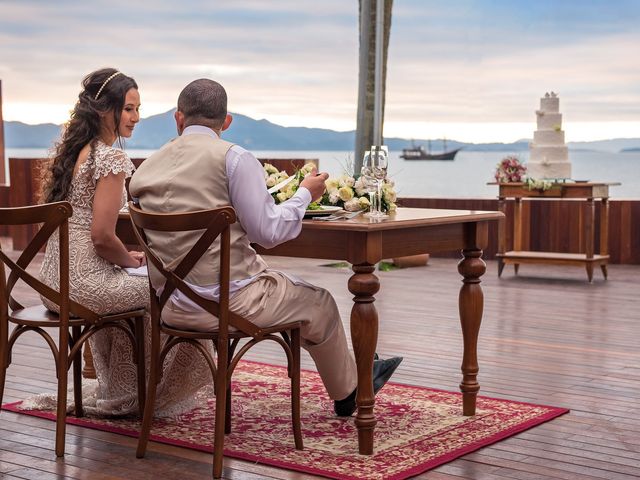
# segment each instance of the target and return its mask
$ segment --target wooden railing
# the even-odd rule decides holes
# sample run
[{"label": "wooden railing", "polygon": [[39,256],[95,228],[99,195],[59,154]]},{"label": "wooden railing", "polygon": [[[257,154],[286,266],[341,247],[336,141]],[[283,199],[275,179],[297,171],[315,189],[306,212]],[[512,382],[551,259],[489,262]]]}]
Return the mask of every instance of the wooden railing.
[{"label": "wooden railing", "polygon": [[[583,201],[566,200],[540,200],[523,202],[523,250],[577,253],[584,252],[585,240],[581,226]],[[610,264],[640,264],[640,200],[614,200],[610,201],[609,242]],[[401,198],[399,204],[406,207],[481,210],[498,210],[498,199],[487,199]],[[513,248],[513,200],[506,203],[506,250]],[[498,247],[498,225],[491,225],[489,233],[489,245],[484,254],[484,258],[494,258]],[[595,231],[599,231],[600,219],[596,208]],[[599,239],[596,237],[595,250],[599,251]]]},{"label": "wooden railing", "polygon": [[[527,250],[578,253],[584,250],[584,239],[580,229],[581,216],[580,212],[581,202],[569,200],[546,200],[532,202],[524,201],[523,237],[524,241],[523,248]],[[640,200],[618,200],[610,199],[609,242],[610,264],[640,264]],[[11,188],[0,186],[0,206],[17,206],[34,204],[39,201],[42,179],[47,159],[9,159]],[[481,210],[498,210],[498,199],[414,198],[399,198],[399,204],[406,207]],[[13,228],[10,232],[0,230],[0,235],[10,235],[13,240],[13,249],[20,250],[26,246],[33,232],[25,228]],[[303,159],[260,159],[277,167],[291,172],[309,160]],[[484,253],[484,258],[493,259],[498,247],[498,225],[492,225],[489,232],[489,244]],[[513,246],[513,202],[507,202],[506,214],[507,250]],[[599,212],[596,208],[596,232],[599,228]],[[143,159],[134,159],[134,163],[139,165]],[[600,247],[596,238],[596,251]]]},{"label": "wooden railing", "polygon": [[[32,205],[41,202],[43,180],[47,173],[50,159],[34,158],[9,158],[10,185],[0,185],[0,206],[17,206]],[[25,248],[36,231],[35,227],[20,226],[22,227],[12,227],[11,229],[0,227],[0,236],[11,236],[14,250],[21,250]],[[258,159],[263,163],[270,163],[279,170],[283,170],[290,174],[308,162],[313,162],[318,166],[318,159]],[[144,158],[133,158],[133,163],[137,167],[143,162]]]}]

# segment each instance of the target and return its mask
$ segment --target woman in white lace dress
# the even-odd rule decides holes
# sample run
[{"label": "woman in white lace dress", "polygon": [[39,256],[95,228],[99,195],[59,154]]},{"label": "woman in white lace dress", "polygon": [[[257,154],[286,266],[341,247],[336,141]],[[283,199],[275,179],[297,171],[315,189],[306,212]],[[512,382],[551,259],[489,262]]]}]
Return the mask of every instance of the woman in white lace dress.
[{"label": "woman in white lace dress", "polygon": [[[128,275],[122,267],[136,267],[146,264],[142,252],[128,251],[116,235],[115,228],[119,211],[126,201],[125,180],[135,170],[132,162],[122,150],[111,146],[123,137],[130,137],[139,118],[140,99],[136,81],[114,69],[106,68],[89,74],[83,81],[83,88],[61,139],[57,145],[46,195],[46,202],[66,200],[72,204],[73,214],[69,222],[70,250],[70,298],[101,314],[114,313],[149,306],[148,279],[144,277]],[[90,338],[98,384],[94,392],[87,389],[88,396],[85,400],[87,412],[102,415],[123,415],[137,412],[137,378],[131,345],[125,334],[118,329],[104,329]],[[210,374],[202,357],[192,346],[183,344],[167,358],[162,382],[158,388],[157,412],[178,413],[192,407],[196,393],[202,385],[210,383]],[[59,283],[59,246],[55,234],[48,243],[41,271],[42,280],[55,288]],[[57,310],[57,305],[46,302],[48,309]]]}]

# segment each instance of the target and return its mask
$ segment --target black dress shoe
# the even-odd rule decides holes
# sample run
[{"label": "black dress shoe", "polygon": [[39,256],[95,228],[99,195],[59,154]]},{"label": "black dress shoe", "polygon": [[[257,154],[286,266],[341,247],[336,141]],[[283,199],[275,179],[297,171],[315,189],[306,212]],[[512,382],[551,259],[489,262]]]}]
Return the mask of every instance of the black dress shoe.
[{"label": "black dress shoe", "polygon": [[[385,360],[381,359],[375,354],[372,374],[374,395],[385,385],[402,361],[403,357],[394,357]],[[334,411],[337,416],[350,416],[356,411],[356,398],[357,390],[354,390],[350,395],[343,399],[334,401]]]}]

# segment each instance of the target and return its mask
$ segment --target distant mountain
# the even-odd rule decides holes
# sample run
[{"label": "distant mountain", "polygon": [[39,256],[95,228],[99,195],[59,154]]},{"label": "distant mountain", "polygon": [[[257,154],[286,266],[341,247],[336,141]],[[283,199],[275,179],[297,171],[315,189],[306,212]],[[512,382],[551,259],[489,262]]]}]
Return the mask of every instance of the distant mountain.
[{"label": "distant mountain", "polygon": [[609,152],[614,152],[627,151],[630,149],[640,149],[640,138],[615,138],[617,139],[612,139],[587,142],[569,142],[568,145],[570,149],[581,150],[593,150]]},{"label": "distant mountain", "polygon": [[[340,132],[327,129],[298,127],[284,127],[265,120],[256,120],[241,114],[232,114],[234,118],[232,125],[223,135],[226,140],[253,150],[299,150],[304,151],[349,150],[354,149],[355,131]],[[174,109],[164,113],[145,118],[140,121],[132,138],[126,141],[127,148],[146,149],[156,149],[177,135],[174,120]],[[5,125],[5,140],[7,148],[50,148],[57,139],[62,127],[52,124],[29,125],[19,122],[7,121]],[[511,152],[528,150],[530,140],[522,139],[512,143],[489,143],[477,144],[446,140],[446,149],[463,148],[467,151],[500,151]],[[640,139],[613,139],[593,142],[575,142],[567,144],[570,149],[598,150],[615,152],[625,150],[640,148]],[[400,138],[385,138],[385,144],[393,151],[398,151],[411,145],[411,140]],[[430,140],[431,150],[436,153],[444,150],[444,139]],[[428,140],[422,139],[414,142],[427,147]]]},{"label": "distant mountain", "polygon": [[19,122],[4,122],[5,134],[5,144],[7,148],[50,148],[59,136],[61,131],[61,126],[49,123],[36,125],[30,125]]}]

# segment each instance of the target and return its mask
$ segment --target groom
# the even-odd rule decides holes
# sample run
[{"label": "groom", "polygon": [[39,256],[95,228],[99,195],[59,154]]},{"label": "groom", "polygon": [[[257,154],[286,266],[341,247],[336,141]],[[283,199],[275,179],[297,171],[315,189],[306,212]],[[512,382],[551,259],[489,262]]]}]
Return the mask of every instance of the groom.
[{"label": "groom", "polygon": [[[220,134],[230,126],[233,118],[227,112],[227,96],[224,88],[217,82],[207,79],[199,79],[188,84],[179,95],[175,120],[179,136],[145,160],[132,177],[129,187],[131,195],[138,198],[141,208],[150,212],[167,213],[184,212],[231,205],[236,210],[238,222],[231,226],[231,292],[230,309],[263,328],[296,320],[307,320],[301,330],[302,345],[312,357],[328,394],[334,401],[334,412],[340,416],[349,416],[356,410],[357,364],[348,348],[345,333],[335,301],[329,292],[283,272],[271,270],[250,244],[256,243],[269,248],[297,237],[301,230],[304,213],[309,203],[324,193],[327,173],[316,174],[315,170],[303,180],[294,196],[277,206],[265,186],[263,168],[254,155],[239,146],[222,140]],[[218,319],[201,309],[176,289],[161,314],[166,324],[179,328],[202,331],[217,329]],[[218,290],[218,271],[214,270],[214,262],[204,262],[204,256],[185,279],[194,290],[201,295],[217,300]],[[191,244],[159,232],[147,231],[147,236],[153,249],[164,262],[179,258],[187,252]],[[374,392],[380,390],[403,359],[396,357],[387,360],[375,359],[373,369]],[[150,267],[150,276],[155,287],[162,285],[161,276]]]}]

